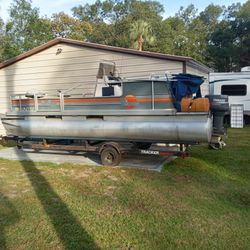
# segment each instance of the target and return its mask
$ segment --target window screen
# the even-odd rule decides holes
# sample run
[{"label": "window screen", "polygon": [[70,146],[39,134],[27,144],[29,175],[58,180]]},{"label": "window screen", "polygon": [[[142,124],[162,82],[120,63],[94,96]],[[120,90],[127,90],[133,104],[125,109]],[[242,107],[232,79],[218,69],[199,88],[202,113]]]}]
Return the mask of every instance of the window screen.
[{"label": "window screen", "polygon": [[245,85],[222,85],[221,89],[221,93],[222,95],[237,96],[242,96],[246,95],[247,91],[247,86]]},{"label": "window screen", "polygon": [[157,95],[167,95],[171,94],[171,92],[169,84],[166,82],[154,82],[154,94]]},{"label": "window screen", "polygon": [[144,81],[146,82],[135,82],[125,83],[123,86],[123,92],[124,96],[128,95],[143,96],[150,96],[152,92],[152,84],[151,80],[150,82]]}]

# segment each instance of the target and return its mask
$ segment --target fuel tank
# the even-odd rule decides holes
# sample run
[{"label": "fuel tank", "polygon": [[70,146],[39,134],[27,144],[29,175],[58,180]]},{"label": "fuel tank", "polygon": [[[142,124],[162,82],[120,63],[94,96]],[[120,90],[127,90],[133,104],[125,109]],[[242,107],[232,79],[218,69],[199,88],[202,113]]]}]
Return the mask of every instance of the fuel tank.
[{"label": "fuel tank", "polygon": [[2,122],[8,134],[22,138],[30,138],[77,139],[96,140],[100,141],[105,140],[128,141],[148,141],[152,142],[185,143],[210,142],[212,134],[212,120],[209,114],[189,113],[190,114],[178,113],[176,115],[162,116],[114,116],[95,117],[79,116],[75,117],[71,116],[55,118],[47,118],[43,116],[39,117],[2,117]]}]

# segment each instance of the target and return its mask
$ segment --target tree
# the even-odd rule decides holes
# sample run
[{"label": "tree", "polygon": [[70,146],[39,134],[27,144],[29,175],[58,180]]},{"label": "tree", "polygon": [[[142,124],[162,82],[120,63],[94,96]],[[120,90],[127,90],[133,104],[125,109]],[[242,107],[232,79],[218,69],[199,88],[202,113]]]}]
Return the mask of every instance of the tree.
[{"label": "tree", "polygon": [[191,4],[185,8],[181,7],[177,14],[173,17],[163,19],[164,8],[158,1],[150,0],[145,1],[135,0],[97,0],[92,4],[79,5],[72,9],[74,18],[62,12],[53,14],[51,18],[39,17],[39,9],[31,7],[31,0],[13,0],[10,9],[10,19],[5,25],[0,17],[0,60],[4,60],[17,55],[56,37],[63,37],[81,40],[87,40],[98,43],[122,47],[136,47],[140,49],[179,55],[189,56],[206,64],[212,67],[216,70],[223,71],[239,70],[243,66],[249,65],[250,59],[250,0],[248,0],[242,5],[238,3],[227,7],[211,4],[206,7],[199,15],[195,6]]},{"label": "tree", "polygon": [[5,59],[15,56],[33,48],[39,45],[44,43],[53,38],[53,35],[50,29],[50,21],[46,18],[39,18],[39,10],[36,8],[32,8],[31,3],[25,0],[14,0],[10,7],[10,18],[6,25],[6,45],[4,49],[4,55]]},{"label": "tree", "polygon": [[152,34],[151,26],[146,22],[142,20],[138,20],[132,24],[132,26],[130,30],[130,37],[133,41],[133,47],[139,49],[137,50],[142,51],[143,47],[143,43],[147,43],[150,45],[154,44],[155,38]]},{"label": "tree", "polygon": [[240,67],[249,66],[250,64],[250,2],[249,0],[244,4],[243,4],[235,14],[236,17],[234,22],[232,23],[233,29],[235,32],[236,37],[235,38],[235,47],[236,45],[238,49],[239,59],[239,65]]},{"label": "tree", "polygon": [[85,4],[84,6],[80,5],[78,7],[74,7],[72,8],[73,14],[75,17],[83,21],[94,22],[94,23],[99,22],[103,22],[105,13],[102,11],[103,5],[103,4],[100,0],[96,0],[96,2],[95,3],[91,5],[89,4]]},{"label": "tree", "polygon": [[175,15],[181,18],[186,24],[190,24],[192,21],[196,16],[198,9],[197,10],[193,4],[188,5],[185,9],[183,6],[180,7],[179,12]]},{"label": "tree", "polygon": [[63,12],[60,12],[60,13],[52,15],[51,21],[50,23],[52,32],[54,37],[61,37],[74,39],[79,40],[85,40],[89,35],[92,31],[92,27],[89,23],[85,21],[81,21],[72,17],[68,15]]},{"label": "tree", "polygon": [[227,20],[222,20],[217,26],[214,32],[212,33],[210,43],[208,44],[208,48],[210,65],[220,72],[221,71],[222,72],[236,71],[239,69],[238,60],[239,62],[239,57],[238,50],[234,43],[235,39],[235,35],[232,26],[231,22]]},{"label": "tree", "polygon": [[190,5],[186,8],[181,7],[178,13],[174,17],[170,17],[165,20],[159,25],[160,29],[157,33],[157,43],[156,48],[159,48],[158,52],[162,52],[167,53],[192,57],[200,61],[204,61],[205,54],[206,48],[206,35],[205,26],[203,22],[199,18],[196,14],[197,10],[194,5]]},{"label": "tree", "polygon": [[189,24],[188,29],[188,40],[187,51],[186,55],[193,57],[193,58],[206,64],[207,63],[206,59],[207,49],[207,32],[206,25],[201,21],[199,17],[197,17]]},{"label": "tree", "polygon": [[159,2],[155,1],[145,1],[131,0],[130,3],[127,16],[128,17],[133,21],[143,20],[147,22],[153,26],[153,24],[156,24],[162,21],[162,15],[164,12],[164,7]]},{"label": "tree", "polygon": [[155,45],[153,49],[154,51],[159,52],[170,54],[174,54],[178,55],[182,54],[182,48],[185,46],[186,42],[186,28],[184,23],[183,20],[176,16],[174,17],[170,17],[166,19],[158,25],[158,29],[155,33]]},{"label": "tree", "polygon": [[208,56],[209,62],[213,67],[219,71],[239,71],[241,67],[249,65],[250,59],[250,34],[250,2],[249,0],[243,5],[237,4],[233,4],[226,9],[224,8],[223,19],[216,24],[214,32],[212,32],[209,40],[208,41]]},{"label": "tree", "polygon": [[203,21],[204,24],[210,28],[212,27],[213,28],[217,25],[222,14],[225,8],[224,6],[214,5],[215,4],[211,4],[207,6],[204,11],[202,11],[199,15],[200,20]]},{"label": "tree", "polygon": [[5,40],[4,42],[5,38],[4,23],[2,19],[0,17],[0,62],[4,60],[3,51],[4,53],[4,48]]},{"label": "tree", "polygon": [[91,5],[86,3],[84,6],[80,5],[76,7],[72,8],[73,14],[78,19],[95,23],[101,22],[105,22],[111,24],[115,23],[116,21],[121,20],[128,17],[133,21],[142,19],[146,21],[151,20],[156,18],[160,20],[162,19],[161,14],[165,13],[164,12],[164,8],[159,2],[155,1],[150,1],[128,0],[106,0],[104,1],[96,0],[96,2]]},{"label": "tree", "polygon": [[[131,23],[137,22],[138,20],[142,20],[150,24],[153,30],[162,19],[161,15],[164,11],[163,6],[159,2],[155,1],[124,0],[108,0],[102,1],[98,0],[92,5],[87,4],[83,6],[81,5],[72,9],[74,16],[80,20],[86,21],[90,22],[93,28],[93,33],[89,36],[89,40],[93,42],[102,43],[110,45],[125,47],[131,47],[130,32],[131,27]],[[146,48],[149,44],[145,44]]]}]

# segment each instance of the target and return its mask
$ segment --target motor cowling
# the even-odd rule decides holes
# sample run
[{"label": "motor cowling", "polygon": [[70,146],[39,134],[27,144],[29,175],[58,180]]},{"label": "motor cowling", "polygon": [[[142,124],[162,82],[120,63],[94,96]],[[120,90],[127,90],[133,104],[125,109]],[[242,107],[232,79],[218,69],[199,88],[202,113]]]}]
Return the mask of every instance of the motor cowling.
[{"label": "motor cowling", "polygon": [[224,118],[227,112],[229,112],[229,108],[228,97],[227,95],[210,95],[206,96],[209,98],[210,105],[210,109],[213,115],[213,134],[222,135],[224,135],[226,132],[224,125]]}]

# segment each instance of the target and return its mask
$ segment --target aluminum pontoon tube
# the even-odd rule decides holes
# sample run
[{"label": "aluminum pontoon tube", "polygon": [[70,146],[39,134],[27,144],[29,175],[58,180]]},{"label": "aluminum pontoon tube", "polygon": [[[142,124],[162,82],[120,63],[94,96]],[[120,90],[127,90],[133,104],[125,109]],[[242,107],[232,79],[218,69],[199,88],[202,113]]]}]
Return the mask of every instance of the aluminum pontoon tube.
[{"label": "aluminum pontoon tube", "polygon": [[8,133],[20,137],[43,138],[60,138],[102,140],[142,141],[149,141],[160,142],[164,141],[169,142],[178,142],[182,143],[187,142],[210,142],[212,131],[212,118],[207,114],[195,115],[180,115],[160,117],[159,119],[149,119],[147,122],[147,117],[142,117],[134,121],[130,118],[122,117],[115,121],[115,118],[105,119],[85,119],[74,117],[65,119],[50,119],[42,118],[19,120],[21,119],[6,119],[2,118],[2,122]]}]

